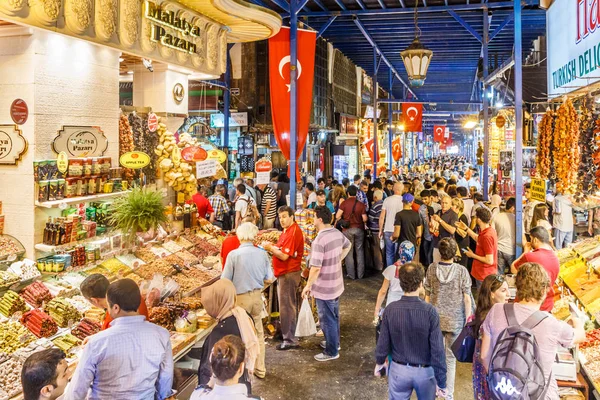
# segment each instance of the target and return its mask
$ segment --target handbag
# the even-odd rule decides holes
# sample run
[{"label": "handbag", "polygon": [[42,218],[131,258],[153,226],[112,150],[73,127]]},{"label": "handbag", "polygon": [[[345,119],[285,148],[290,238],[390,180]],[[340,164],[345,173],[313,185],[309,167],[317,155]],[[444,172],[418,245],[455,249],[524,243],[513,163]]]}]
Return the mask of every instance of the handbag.
[{"label": "handbag", "polygon": [[340,230],[344,230],[349,229],[350,225],[350,221],[353,217],[355,208],[358,201],[359,200],[355,199],[355,202],[352,208],[350,216],[348,220],[345,220],[342,215],[342,218],[336,224],[336,228]]},{"label": "handbag", "polygon": [[459,362],[472,363],[474,355],[476,340],[477,340],[476,335],[474,331],[475,321],[471,321],[466,324],[461,331],[455,342],[452,344],[451,349],[456,358]]}]

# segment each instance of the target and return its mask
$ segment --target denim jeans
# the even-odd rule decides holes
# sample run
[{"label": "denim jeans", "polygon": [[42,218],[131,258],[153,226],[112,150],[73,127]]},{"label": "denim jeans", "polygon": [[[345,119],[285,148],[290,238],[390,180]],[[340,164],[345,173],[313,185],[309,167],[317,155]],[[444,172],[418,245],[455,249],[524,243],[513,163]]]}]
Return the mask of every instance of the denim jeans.
[{"label": "denim jeans", "polygon": [[554,234],[555,246],[557,249],[561,249],[568,246],[572,241],[573,232],[566,232],[559,230],[555,228],[554,230]]},{"label": "denim jeans", "polygon": [[386,263],[384,269],[389,266],[393,264],[397,260],[398,254],[398,245],[395,241],[393,243],[391,239],[393,232],[384,232],[385,249]]},{"label": "denim jeans", "polygon": [[339,297],[333,300],[322,300],[317,298],[316,301],[320,325],[325,337],[326,345],[324,352],[326,355],[333,356],[337,356],[340,340],[340,329],[339,306]]},{"label": "denim jeans", "polygon": [[427,269],[432,262],[433,264],[433,241],[422,240],[420,250],[420,263]]},{"label": "denim jeans", "polygon": [[498,251],[498,274],[503,275],[507,273],[507,269],[509,274],[510,272],[510,268],[511,264],[515,261],[516,257],[515,255],[511,255],[503,252],[502,251]]},{"label": "denim jeans", "polygon": [[388,380],[389,396],[389,400],[409,400],[414,389],[416,393],[418,400],[435,400],[436,394],[436,382],[433,369],[432,367],[421,368],[419,367],[412,367],[392,362],[390,367]]},{"label": "denim jeans", "polygon": [[364,249],[364,245],[365,233],[364,229],[358,228],[350,228],[344,231],[344,235],[348,238],[351,243],[352,247],[345,259],[347,274],[351,279],[360,279],[364,277],[365,268]]},{"label": "denim jeans", "polygon": [[457,332],[443,332],[446,359],[447,377],[447,387],[446,385],[447,393],[446,400],[453,400],[454,390],[455,385],[456,365],[456,359],[452,350],[451,347],[458,337],[461,331]]}]

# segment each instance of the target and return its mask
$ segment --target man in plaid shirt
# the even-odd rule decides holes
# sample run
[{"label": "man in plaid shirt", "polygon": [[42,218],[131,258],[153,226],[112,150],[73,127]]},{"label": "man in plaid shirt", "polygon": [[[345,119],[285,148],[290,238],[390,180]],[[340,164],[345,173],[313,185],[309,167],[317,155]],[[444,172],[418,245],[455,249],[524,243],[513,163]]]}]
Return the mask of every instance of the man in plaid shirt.
[{"label": "man in plaid shirt", "polygon": [[224,219],[229,217],[230,207],[227,202],[226,198],[224,196],[226,192],[225,186],[221,184],[216,186],[215,193],[208,199],[214,211],[217,224],[222,226]]}]

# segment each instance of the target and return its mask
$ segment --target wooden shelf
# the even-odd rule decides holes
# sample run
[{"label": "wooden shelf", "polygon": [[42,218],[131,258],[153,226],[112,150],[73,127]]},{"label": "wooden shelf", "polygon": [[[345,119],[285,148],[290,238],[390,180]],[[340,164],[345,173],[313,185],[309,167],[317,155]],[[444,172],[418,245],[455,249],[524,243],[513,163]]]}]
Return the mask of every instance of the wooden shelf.
[{"label": "wooden shelf", "polygon": [[84,203],[117,197],[128,193],[131,191],[120,191],[122,192],[104,193],[93,195],[77,197],[67,198],[59,200],[42,202],[35,202],[36,207],[49,208],[56,208],[63,204],[70,204],[79,203],[86,202]]}]

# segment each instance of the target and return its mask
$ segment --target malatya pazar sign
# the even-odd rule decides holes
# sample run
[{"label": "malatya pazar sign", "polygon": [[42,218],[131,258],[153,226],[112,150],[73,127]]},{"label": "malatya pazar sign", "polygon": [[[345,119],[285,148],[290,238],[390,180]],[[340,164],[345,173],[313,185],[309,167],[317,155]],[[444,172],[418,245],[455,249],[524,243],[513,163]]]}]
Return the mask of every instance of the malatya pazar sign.
[{"label": "malatya pazar sign", "polygon": [[281,18],[270,11],[247,3],[241,0],[184,0],[180,2],[167,0],[22,0],[14,1],[0,0],[0,19],[51,31],[112,47],[127,53],[187,68],[216,78],[225,72],[227,43],[266,39],[278,32],[281,25]]}]

